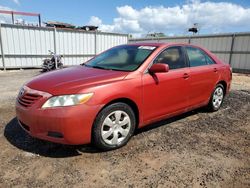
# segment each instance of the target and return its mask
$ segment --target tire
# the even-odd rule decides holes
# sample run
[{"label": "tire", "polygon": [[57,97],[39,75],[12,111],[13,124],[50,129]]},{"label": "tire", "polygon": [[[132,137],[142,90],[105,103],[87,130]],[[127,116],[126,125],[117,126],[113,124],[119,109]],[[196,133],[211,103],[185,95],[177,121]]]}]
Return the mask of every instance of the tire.
[{"label": "tire", "polygon": [[62,63],[58,63],[58,68],[61,69],[63,68],[63,64]]},{"label": "tire", "polygon": [[104,108],[97,116],[94,123],[92,133],[92,141],[95,146],[101,150],[106,151],[110,150],[117,149],[127,144],[133,134],[135,129],[136,121],[135,115],[131,107],[128,105],[124,103],[119,102],[110,105]]},{"label": "tire", "polygon": [[41,72],[43,73],[47,71],[47,69],[42,69]]},{"label": "tire", "polygon": [[218,111],[221,106],[222,105],[225,94],[225,90],[223,85],[221,84],[217,84],[211,95],[209,103],[207,107],[209,111],[213,112]]}]

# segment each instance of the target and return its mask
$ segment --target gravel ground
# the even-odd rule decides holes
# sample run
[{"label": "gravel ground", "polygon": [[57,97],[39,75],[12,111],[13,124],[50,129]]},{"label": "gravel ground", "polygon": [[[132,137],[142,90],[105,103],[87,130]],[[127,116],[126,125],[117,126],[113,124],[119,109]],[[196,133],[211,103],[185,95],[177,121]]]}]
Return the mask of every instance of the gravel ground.
[{"label": "gravel ground", "polygon": [[35,139],[28,135],[18,126],[14,109],[15,97],[20,86],[35,75],[39,74],[39,70],[0,72],[0,187],[66,187],[70,186],[79,187],[193,187],[250,187],[250,75],[233,74],[232,90],[225,100],[221,110],[214,113],[209,113],[203,110],[196,110],[183,115],[153,124],[148,127],[138,131],[126,146],[118,150],[107,152],[99,152],[90,146],[65,146]]}]

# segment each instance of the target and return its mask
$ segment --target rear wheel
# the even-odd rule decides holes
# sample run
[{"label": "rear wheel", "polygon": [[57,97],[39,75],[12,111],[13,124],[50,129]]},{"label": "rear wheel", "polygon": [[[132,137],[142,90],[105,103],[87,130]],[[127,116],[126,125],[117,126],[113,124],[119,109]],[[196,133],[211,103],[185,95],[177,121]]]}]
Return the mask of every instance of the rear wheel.
[{"label": "rear wheel", "polygon": [[115,103],[110,105],[106,107],[98,114],[94,123],[93,130],[93,142],[95,146],[102,150],[109,150],[116,149],[125,145],[129,140],[133,134],[134,132],[136,122],[134,113],[130,106],[124,103]]},{"label": "rear wheel", "polygon": [[217,84],[212,94],[208,105],[208,109],[211,111],[215,111],[219,110],[219,109],[221,106],[223,102],[224,96],[224,86],[222,84],[218,84],[218,86]]}]

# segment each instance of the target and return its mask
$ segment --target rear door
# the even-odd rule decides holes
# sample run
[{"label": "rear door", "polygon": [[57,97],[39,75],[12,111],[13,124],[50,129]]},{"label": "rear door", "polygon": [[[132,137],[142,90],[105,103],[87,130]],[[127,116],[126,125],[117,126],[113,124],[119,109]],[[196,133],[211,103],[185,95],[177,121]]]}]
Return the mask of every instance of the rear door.
[{"label": "rear door", "polygon": [[142,78],[143,84],[143,106],[144,122],[179,111],[180,110],[185,110],[188,106],[188,97],[189,89],[188,85],[189,79],[189,68],[187,67],[185,55],[183,48],[179,46],[173,46],[175,47],[170,47],[161,52],[156,58],[153,63],[165,63],[169,65],[170,70],[166,73],[157,73],[154,75],[148,74],[150,73],[145,73]]},{"label": "rear door", "polygon": [[190,88],[189,101],[189,105],[192,106],[198,105],[205,102],[209,100],[211,94],[219,77],[217,66],[217,65],[204,51],[199,48],[188,46],[189,47],[185,47],[187,56],[188,58],[190,69]]}]

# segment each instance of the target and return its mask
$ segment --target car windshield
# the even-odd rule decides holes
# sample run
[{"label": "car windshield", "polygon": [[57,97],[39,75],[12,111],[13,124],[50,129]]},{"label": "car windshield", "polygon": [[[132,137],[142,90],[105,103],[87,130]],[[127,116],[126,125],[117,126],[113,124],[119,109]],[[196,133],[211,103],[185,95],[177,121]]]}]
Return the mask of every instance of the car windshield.
[{"label": "car windshield", "polygon": [[153,46],[125,45],[121,45],[123,46],[118,46],[110,49],[103,53],[95,57],[86,63],[85,66],[102,69],[114,70],[125,71],[133,71],[137,69],[147,58],[155,49],[157,47]]}]

